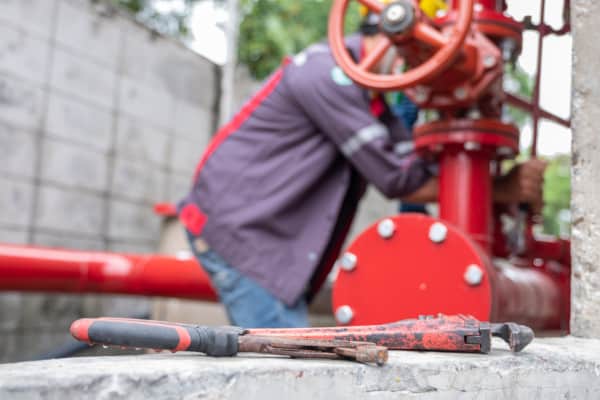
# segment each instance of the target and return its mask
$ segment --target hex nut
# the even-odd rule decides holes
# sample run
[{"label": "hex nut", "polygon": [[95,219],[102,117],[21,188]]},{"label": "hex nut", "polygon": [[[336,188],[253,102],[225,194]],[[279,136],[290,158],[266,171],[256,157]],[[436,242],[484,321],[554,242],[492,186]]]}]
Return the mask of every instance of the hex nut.
[{"label": "hex nut", "polygon": [[481,144],[476,142],[469,141],[464,144],[464,149],[467,151],[477,151],[481,150]]},{"label": "hex nut", "polygon": [[445,224],[444,224],[440,222],[435,222],[435,223],[431,225],[429,232],[429,239],[433,242],[439,244],[445,241],[447,237],[448,231],[448,229]]},{"label": "hex nut", "polygon": [[393,220],[387,218],[378,223],[377,230],[377,231],[380,237],[384,238],[382,239],[387,239],[391,238],[394,234],[396,229],[396,226]]},{"label": "hex nut", "polygon": [[342,255],[342,256],[339,261],[340,268],[348,272],[352,271],[356,268],[358,259],[356,255],[352,253],[348,252],[347,252]]},{"label": "hex nut", "polygon": [[466,269],[464,274],[464,278],[466,283],[471,286],[477,286],[481,283],[483,279],[484,273],[481,267],[474,264],[470,264]]},{"label": "hex nut", "polygon": [[514,153],[513,149],[507,146],[502,146],[497,149],[497,155],[505,157],[511,157],[515,154]]},{"label": "hex nut", "polygon": [[462,87],[459,87],[454,90],[454,96],[457,100],[462,101],[466,100],[468,97],[468,92],[466,88]]},{"label": "hex nut", "polygon": [[418,103],[425,103],[429,98],[429,93],[427,89],[425,87],[421,86],[417,86],[414,91],[414,100]]},{"label": "hex nut", "polygon": [[344,305],[337,308],[335,314],[336,321],[340,324],[345,325],[349,324],[353,319],[354,317],[354,313],[352,308],[348,305]]},{"label": "hex nut", "polygon": [[491,68],[495,66],[496,64],[496,59],[493,55],[489,54],[489,55],[484,56],[483,61],[484,66],[487,68]]}]

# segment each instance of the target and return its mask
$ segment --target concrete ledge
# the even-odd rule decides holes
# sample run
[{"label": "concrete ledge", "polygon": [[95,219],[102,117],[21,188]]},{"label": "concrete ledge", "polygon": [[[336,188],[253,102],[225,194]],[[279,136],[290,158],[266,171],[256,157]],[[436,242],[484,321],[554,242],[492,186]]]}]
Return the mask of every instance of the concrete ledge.
[{"label": "concrete ledge", "polygon": [[250,355],[228,359],[215,359],[190,353],[173,355],[167,354],[136,356],[70,359],[0,365],[0,399],[69,399],[74,398],[117,399],[286,399],[410,399],[600,399],[600,341],[570,338],[537,340],[523,354],[513,355],[499,343],[494,343],[500,348],[489,355],[464,355],[437,353],[392,352],[389,365],[382,368],[346,362],[294,360],[275,357],[261,357]]}]

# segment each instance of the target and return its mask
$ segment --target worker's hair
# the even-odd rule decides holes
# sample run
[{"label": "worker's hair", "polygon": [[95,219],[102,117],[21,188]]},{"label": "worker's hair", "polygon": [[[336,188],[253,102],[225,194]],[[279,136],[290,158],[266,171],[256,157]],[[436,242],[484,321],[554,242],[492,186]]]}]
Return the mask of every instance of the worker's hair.
[{"label": "worker's hair", "polygon": [[366,36],[373,36],[379,32],[379,16],[370,12],[368,12],[366,16],[364,16],[361,22],[359,29],[360,33]]}]

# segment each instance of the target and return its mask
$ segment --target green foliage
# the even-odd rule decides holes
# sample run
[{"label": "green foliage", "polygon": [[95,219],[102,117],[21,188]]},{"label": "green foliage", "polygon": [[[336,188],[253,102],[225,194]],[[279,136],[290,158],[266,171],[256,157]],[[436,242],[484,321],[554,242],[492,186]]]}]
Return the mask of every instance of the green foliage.
[{"label": "green foliage", "polygon": [[[286,55],[295,54],[311,44],[326,39],[328,16],[331,5],[331,0],[240,0],[242,12],[239,39],[239,60],[248,66],[254,77],[261,79],[265,77],[275,69]],[[360,18],[357,9],[357,3],[353,2],[352,7],[347,14],[346,26],[348,31],[357,30]]]},{"label": "green foliage", "polygon": [[569,222],[561,219],[561,213],[564,214],[564,210],[569,210],[571,194],[570,170],[571,160],[569,155],[561,155],[551,159],[545,175],[545,181],[544,196],[545,206],[543,211],[544,221],[544,232],[548,234],[557,235],[568,234]]},{"label": "green foliage", "polygon": [[[516,94],[525,99],[531,99],[533,94],[534,86],[534,82],[533,77],[527,74],[520,66],[516,65],[514,66],[507,66],[505,69],[505,86],[509,86],[509,91]],[[521,128],[526,125],[530,118],[529,113],[509,105],[507,110],[511,121]]]},{"label": "green foliage", "polygon": [[166,13],[159,13],[152,5],[152,0],[110,0],[117,6],[127,10],[136,16],[137,19],[151,28],[163,34],[179,36],[185,36],[189,34],[188,25],[188,17],[190,16],[192,4],[201,0],[184,0],[184,6],[183,10]]},{"label": "green foliage", "polygon": [[148,0],[112,0],[113,4],[114,4],[121,7],[126,9],[133,13],[137,13],[143,10],[146,5],[147,1]]}]

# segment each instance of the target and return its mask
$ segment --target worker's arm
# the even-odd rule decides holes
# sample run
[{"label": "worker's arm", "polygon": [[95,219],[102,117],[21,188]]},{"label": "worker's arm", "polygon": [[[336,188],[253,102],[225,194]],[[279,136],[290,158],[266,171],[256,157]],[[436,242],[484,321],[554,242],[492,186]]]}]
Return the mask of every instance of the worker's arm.
[{"label": "worker's arm", "polygon": [[494,183],[494,200],[498,203],[526,203],[531,205],[534,213],[541,213],[543,205],[543,196],[544,174],[547,166],[547,162],[537,159],[533,159],[514,166],[509,173],[496,179]]},{"label": "worker's arm", "polygon": [[[293,63],[287,68],[285,82],[290,87],[298,104],[299,112],[304,112],[315,125],[316,129],[324,133],[359,172],[389,198],[397,198],[409,195],[424,185],[431,177],[425,162],[412,150],[410,134],[406,132],[391,132],[389,128],[370,113],[370,100],[365,90],[355,85],[343,73],[325,54],[315,54],[299,65]],[[395,152],[396,141],[392,140],[392,136],[397,140],[399,136],[405,138],[406,150],[401,152]]]},{"label": "worker's arm", "polygon": [[[495,179],[493,183],[493,195],[494,201],[501,204],[518,203],[526,203],[531,205],[535,213],[540,213],[543,205],[543,194],[544,174],[547,164],[545,161],[534,159],[517,165],[507,174]],[[439,192],[439,181],[437,177],[432,177],[421,187],[409,195],[402,198],[403,201],[414,203],[425,203],[437,201]]]},{"label": "worker's arm", "polygon": [[[429,173],[428,165],[412,150],[412,139],[409,133],[404,131],[401,124],[389,124],[390,129],[370,113],[370,101],[364,90],[354,84],[324,55],[317,54],[300,65],[291,64],[286,74],[286,84],[291,86],[301,112],[305,112],[318,129],[329,137],[360,173],[386,196],[392,198],[399,198],[409,202],[423,203],[437,201],[439,190],[438,180]],[[538,160],[532,160],[517,166],[508,174],[495,180],[494,185],[494,200],[500,203],[528,203],[539,209],[542,203],[543,172],[546,164]]]},{"label": "worker's arm", "polygon": [[437,177],[432,177],[423,184],[423,185],[416,190],[410,194],[401,198],[402,201],[407,203],[422,204],[426,203],[437,202],[439,197],[439,181]]}]

